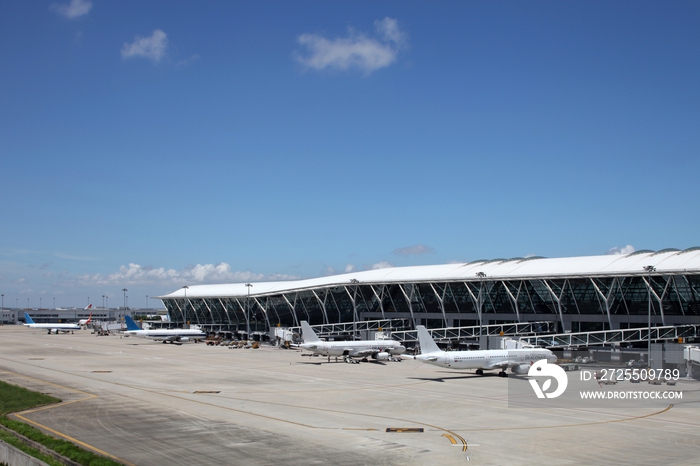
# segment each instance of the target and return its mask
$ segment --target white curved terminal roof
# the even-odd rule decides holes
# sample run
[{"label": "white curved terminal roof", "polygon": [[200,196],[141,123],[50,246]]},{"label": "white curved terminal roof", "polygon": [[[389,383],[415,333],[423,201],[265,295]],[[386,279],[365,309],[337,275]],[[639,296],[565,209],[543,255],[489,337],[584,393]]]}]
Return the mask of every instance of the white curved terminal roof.
[{"label": "white curved terminal roof", "polygon": [[[534,258],[502,259],[438,265],[385,268],[302,280],[252,283],[250,290],[250,296],[267,295],[300,290],[350,284],[354,279],[361,283],[381,284],[411,282],[477,281],[481,278],[476,274],[482,272],[488,280],[501,279],[557,278],[597,276],[634,275],[645,275],[644,267],[650,265],[656,268],[656,274],[679,273],[700,274],[700,248],[691,248],[686,250],[640,251],[625,255],[611,255],[557,258]],[[242,297],[248,295],[248,288],[245,283],[230,284],[190,285],[186,291],[187,298],[214,297]],[[158,298],[185,298],[185,289],[181,288],[172,293]]]}]

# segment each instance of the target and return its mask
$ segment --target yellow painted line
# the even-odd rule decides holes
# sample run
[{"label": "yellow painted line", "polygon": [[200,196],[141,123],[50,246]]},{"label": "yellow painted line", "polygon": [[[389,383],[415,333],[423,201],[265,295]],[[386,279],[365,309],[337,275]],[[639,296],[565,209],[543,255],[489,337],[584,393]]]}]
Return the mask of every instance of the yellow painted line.
[{"label": "yellow painted line", "polygon": [[442,436],[447,438],[453,445],[458,446],[457,440],[452,436],[454,435],[461,441],[462,451],[467,451],[468,447],[467,448],[467,443],[464,438],[463,438],[457,434],[452,433],[453,435],[452,435],[445,433],[446,434],[442,434]]},{"label": "yellow painted line", "polygon": [[10,414],[11,416],[42,429],[76,444],[122,463],[127,466],[136,466],[136,465],[108,453],[93,446],[62,433],[30,419],[26,418],[23,414],[29,414],[44,410],[50,409],[97,398],[99,397],[93,394],[32,377],[8,371],[2,370],[0,372],[8,373],[20,377],[37,381],[45,384],[50,385],[73,392],[81,393],[87,397],[82,399],[58,403]]},{"label": "yellow painted line", "polygon": [[662,410],[644,415],[603,421],[596,421],[573,424],[567,424],[544,426],[509,427],[473,429],[469,429],[473,431],[498,431],[521,430],[530,430],[551,429],[564,428],[588,426],[633,421],[663,414],[673,408],[674,404],[670,404],[669,406]]},{"label": "yellow painted line", "polygon": [[37,422],[31,420],[19,414],[14,414],[13,416],[22,420],[28,423],[36,426],[43,430],[50,432],[55,435],[63,438],[69,441],[107,457],[111,458],[128,466],[137,466],[86,443],[78,440],[65,434],[43,425]]},{"label": "yellow painted line", "polygon": [[410,428],[386,428],[385,432],[390,433],[422,433],[424,432],[424,428],[412,428],[408,427]]},{"label": "yellow painted line", "polygon": [[452,435],[448,434],[442,434],[442,436],[447,438],[450,442],[451,444],[456,445],[457,443],[457,442]]}]

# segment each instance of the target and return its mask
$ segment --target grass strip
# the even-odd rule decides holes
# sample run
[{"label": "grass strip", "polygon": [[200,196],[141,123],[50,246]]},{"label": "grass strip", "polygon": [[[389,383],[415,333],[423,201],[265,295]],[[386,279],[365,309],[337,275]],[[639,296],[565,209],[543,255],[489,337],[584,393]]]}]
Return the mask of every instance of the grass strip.
[{"label": "grass strip", "polygon": [[[53,397],[32,391],[0,381],[0,424],[35,442],[40,444],[51,450],[84,466],[119,466],[123,464],[84,449],[68,441],[45,434],[41,431],[23,422],[10,419],[5,415],[11,412],[21,411],[44,405],[61,402]],[[21,439],[15,437],[15,443],[7,442],[40,459],[50,464],[58,464],[55,459],[51,463],[17,446],[16,442],[22,443]],[[36,450],[24,444],[28,450]]]},{"label": "grass strip", "polygon": [[62,400],[40,393],[31,391],[15,385],[13,385],[0,381],[0,415],[4,415],[8,413],[21,411],[50,404],[58,403]]},{"label": "grass strip", "polygon": [[33,448],[28,446],[18,438],[9,432],[0,429],[0,439],[6,443],[29,455],[42,461],[52,466],[64,466],[63,464],[52,457],[44,454]]}]

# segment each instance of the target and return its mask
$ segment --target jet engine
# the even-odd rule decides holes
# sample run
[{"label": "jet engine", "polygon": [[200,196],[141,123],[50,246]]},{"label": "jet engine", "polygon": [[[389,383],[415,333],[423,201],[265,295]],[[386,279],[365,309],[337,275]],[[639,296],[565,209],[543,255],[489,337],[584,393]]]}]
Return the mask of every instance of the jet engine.
[{"label": "jet engine", "polygon": [[515,374],[527,374],[531,366],[530,364],[522,364],[515,366],[511,367],[511,372]]},{"label": "jet engine", "polygon": [[389,354],[394,355],[398,355],[403,354],[406,350],[407,349],[403,346],[399,346],[397,347],[389,348],[386,350]]},{"label": "jet engine", "polygon": [[49,329],[49,334],[57,334],[60,332],[56,329]]},{"label": "jet engine", "polygon": [[374,359],[378,361],[386,361],[390,359],[391,355],[387,352],[381,351],[383,352],[376,353],[372,355],[372,359]]},{"label": "jet engine", "polygon": [[177,340],[180,342],[188,342],[191,340],[187,337],[182,337]]}]

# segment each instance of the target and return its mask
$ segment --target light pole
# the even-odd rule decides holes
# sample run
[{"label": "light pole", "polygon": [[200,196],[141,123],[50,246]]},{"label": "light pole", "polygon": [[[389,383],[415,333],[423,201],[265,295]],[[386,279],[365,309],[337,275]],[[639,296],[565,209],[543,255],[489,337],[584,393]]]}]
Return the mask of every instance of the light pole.
[{"label": "light pole", "polygon": [[55,301],[55,297],[53,297],[53,309],[56,309]]},{"label": "light pole", "polygon": [[188,288],[190,288],[186,285],[184,286],[182,286],[184,293],[184,316],[185,322],[187,322],[187,309],[186,311],[187,303],[187,299],[186,294]]},{"label": "light pole", "polygon": [[651,273],[656,271],[655,266],[648,265],[642,269],[647,272],[648,281],[647,279],[648,295],[648,365],[650,369],[652,362],[651,355]]},{"label": "light pole", "polygon": [[[356,278],[350,279],[350,283],[354,285],[353,288],[352,304],[353,306],[353,340],[358,340],[357,329],[357,310],[356,303],[357,289],[360,282]],[[415,319],[414,321],[414,328],[415,326]]]},{"label": "light pole", "polygon": [[[482,306],[482,298],[483,280],[486,276],[486,274],[480,271],[475,274],[480,280],[480,285],[478,297],[478,306],[479,328],[480,326],[479,335],[480,339],[479,344],[481,350],[481,340],[483,332]],[[488,339],[487,337],[486,345],[486,349],[488,349]]]},{"label": "light pole", "polygon": [[246,325],[247,339],[250,340],[250,325],[249,321],[250,313],[250,300],[249,302],[250,294],[250,289],[253,285],[250,283],[246,283],[245,286],[246,286],[248,291],[247,295],[246,308],[247,306],[246,315]]},{"label": "light pole", "polygon": [[103,303],[102,309],[103,308],[104,310],[105,306],[105,295],[102,295]]},{"label": "light pole", "polygon": [[0,306],[0,314],[2,314],[0,317],[0,325],[3,325],[4,323],[4,294],[1,294],[2,300],[2,302]]},{"label": "light pole", "polygon": [[126,311],[126,292],[129,291],[125,288],[121,290],[123,291],[124,308]]},{"label": "light pole", "polygon": [[148,301],[149,297],[150,296],[146,295],[146,309],[148,309]]}]

